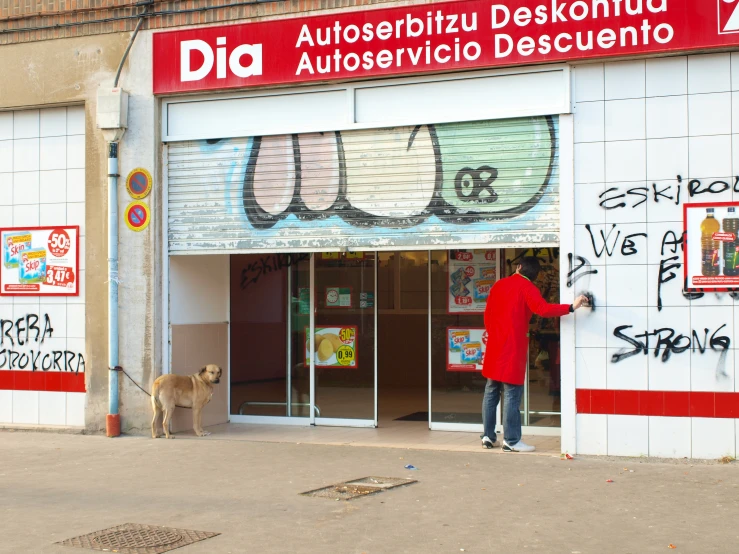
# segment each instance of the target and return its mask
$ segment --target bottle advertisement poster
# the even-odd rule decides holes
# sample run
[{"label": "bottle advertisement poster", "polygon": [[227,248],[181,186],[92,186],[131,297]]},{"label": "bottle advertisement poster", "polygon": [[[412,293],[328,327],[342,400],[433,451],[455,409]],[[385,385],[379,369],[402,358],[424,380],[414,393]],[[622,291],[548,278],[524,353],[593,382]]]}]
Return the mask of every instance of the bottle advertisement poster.
[{"label": "bottle advertisement poster", "polygon": [[58,227],[10,228],[0,228],[0,238],[2,246],[2,262],[0,266],[0,295],[17,296],[79,296],[79,226],[60,226]]},{"label": "bottle advertisement poster", "polygon": [[718,203],[716,204],[685,204],[684,209],[684,219],[685,241],[684,252],[685,290],[689,292],[725,291],[739,288],[739,203]]},{"label": "bottle advertisement poster", "polygon": [[[342,327],[316,327],[314,336],[315,344],[315,367],[340,367],[357,368],[358,361],[356,344],[357,338],[357,326],[344,326]],[[310,343],[306,339],[305,354],[305,362],[307,366],[310,362]],[[305,336],[309,337],[309,328],[305,327]]]},{"label": "bottle advertisement poster", "polygon": [[497,250],[450,250],[449,257],[447,286],[448,288],[448,313],[483,313],[489,293],[498,276],[497,255]]},{"label": "bottle advertisement poster", "polygon": [[447,371],[452,372],[469,371],[482,371],[482,367],[487,341],[487,333],[484,328],[447,328]]}]

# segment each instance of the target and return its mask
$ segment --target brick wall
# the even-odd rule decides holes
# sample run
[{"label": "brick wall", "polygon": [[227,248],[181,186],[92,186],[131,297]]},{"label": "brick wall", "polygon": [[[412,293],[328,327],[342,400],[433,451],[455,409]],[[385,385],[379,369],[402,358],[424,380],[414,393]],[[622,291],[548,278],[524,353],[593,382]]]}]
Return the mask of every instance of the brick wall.
[{"label": "brick wall", "polygon": [[[127,31],[134,30],[139,14],[145,9],[135,0],[0,0],[0,45]],[[275,16],[297,14],[320,10],[328,10],[387,3],[391,0],[264,0],[258,1],[232,0],[182,0],[168,1],[154,0],[147,10],[155,14],[147,18],[144,29],[155,29],[249,19],[266,18]]]}]

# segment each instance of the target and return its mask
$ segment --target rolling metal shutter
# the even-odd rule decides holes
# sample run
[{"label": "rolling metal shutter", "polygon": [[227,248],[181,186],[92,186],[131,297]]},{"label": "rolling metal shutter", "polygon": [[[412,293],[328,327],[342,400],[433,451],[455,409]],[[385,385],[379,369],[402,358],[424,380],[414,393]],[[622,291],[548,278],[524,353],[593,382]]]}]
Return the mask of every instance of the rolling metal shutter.
[{"label": "rolling metal shutter", "polygon": [[532,117],[515,119],[330,132],[175,143],[169,143],[167,167],[170,253],[234,250],[294,251],[299,250],[420,248],[504,245],[557,245],[559,236],[558,163],[558,121],[556,117]]}]

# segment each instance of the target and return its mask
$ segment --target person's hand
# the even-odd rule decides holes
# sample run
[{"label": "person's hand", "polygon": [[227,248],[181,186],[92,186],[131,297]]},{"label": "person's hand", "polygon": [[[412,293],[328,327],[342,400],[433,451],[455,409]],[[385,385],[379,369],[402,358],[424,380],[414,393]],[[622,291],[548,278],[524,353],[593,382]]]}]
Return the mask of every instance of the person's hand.
[{"label": "person's hand", "polygon": [[575,300],[573,304],[573,309],[576,310],[583,306],[587,306],[588,304],[588,300],[586,296],[584,295],[579,295]]}]

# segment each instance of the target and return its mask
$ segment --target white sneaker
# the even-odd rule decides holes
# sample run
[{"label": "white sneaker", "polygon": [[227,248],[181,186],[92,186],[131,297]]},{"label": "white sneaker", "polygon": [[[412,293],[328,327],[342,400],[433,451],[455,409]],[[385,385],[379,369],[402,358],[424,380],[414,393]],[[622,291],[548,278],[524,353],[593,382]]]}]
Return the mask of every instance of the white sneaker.
[{"label": "white sneaker", "polygon": [[490,439],[488,436],[484,436],[483,438],[482,436],[482,447],[487,449],[491,449],[493,448],[495,444],[494,440]]},{"label": "white sneaker", "polygon": [[535,447],[530,445],[525,444],[522,440],[513,445],[509,445],[506,441],[503,441],[502,448],[504,452],[535,452]]}]

